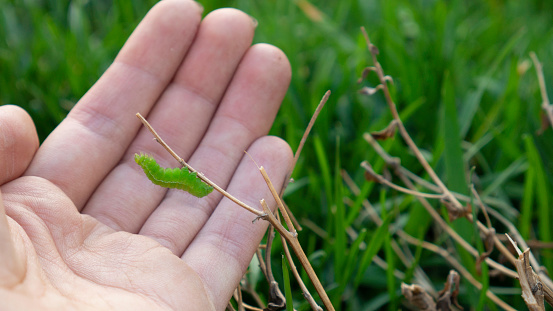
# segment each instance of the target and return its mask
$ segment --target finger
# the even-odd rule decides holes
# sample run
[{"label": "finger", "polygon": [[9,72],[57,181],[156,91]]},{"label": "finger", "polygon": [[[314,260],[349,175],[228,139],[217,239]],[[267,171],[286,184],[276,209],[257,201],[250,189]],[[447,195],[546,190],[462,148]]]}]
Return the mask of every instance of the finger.
[{"label": "finger", "polygon": [[38,137],[31,117],[20,107],[10,105],[0,106],[0,186],[16,178],[21,176],[31,161],[39,145]]},{"label": "finger", "polygon": [[25,274],[25,269],[22,258],[19,257],[15,249],[13,240],[12,239],[12,232],[9,227],[2,197],[0,193],[0,262],[2,263],[0,266],[0,288],[11,288],[22,282]]},{"label": "finger", "polygon": [[[243,275],[267,228],[267,222],[260,220],[253,222],[255,215],[238,206],[225,197],[202,229],[196,236],[182,257],[185,262],[195,270],[203,281],[218,309],[223,309]],[[287,143],[275,137],[264,137],[254,143],[248,152],[257,163],[265,168],[278,193],[293,159],[292,153]],[[273,209],[276,204],[262,176],[252,161],[248,156],[244,156],[229,186],[228,191],[252,207],[260,209],[259,200],[263,197]]]},{"label": "finger", "polygon": [[[0,185],[3,185],[22,175],[25,170],[31,161],[39,145],[38,138],[33,122],[29,115],[22,108],[15,106],[8,105],[0,107]],[[22,264],[23,260],[16,251],[13,238],[16,238],[6,216],[3,197],[0,193],[0,263],[0,288],[12,288],[21,282],[25,274],[25,266]]]},{"label": "finger", "polygon": [[[208,14],[201,24],[196,39],[173,82],[167,89],[148,117],[149,121],[168,144],[182,157],[188,159],[202,138],[219,103],[241,60],[251,44],[254,32],[254,25],[250,17],[244,13],[234,9],[221,9]],[[179,165],[161,146],[152,141],[152,134],[144,127],[130,147],[123,160],[109,175],[95,192],[83,211],[115,229],[131,232],[137,232],[151,213],[159,204],[167,189],[152,185],[132,158],[135,153],[143,152],[153,154],[160,164],[166,167]]]},{"label": "finger", "polygon": [[140,127],[134,115],[137,111],[148,112],[166,87],[191,45],[201,18],[201,8],[193,1],[160,1],[146,16],[128,40],[111,66],[91,89],[79,102],[66,118],[47,139],[37,154],[26,174],[44,177],[60,187],[75,203],[78,208],[82,207],[96,187],[106,175],[119,161]]},{"label": "finger", "polygon": [[[189,164],[225,189],[243,156],[243,151],[249,147],[251,143],[268,132],[285,93],[290,79],[290,66],[283,52],[271,45],[260,44],[252,47],[244,57],[236,74],[202,142],[190,159]],[[170,190],[160,205],[147,220],[139,233],[152,237],[178,255],[182,254],[192,239],[205,223],[220,200],[221,195],[215,192],[201,199],[181,191]]]}]

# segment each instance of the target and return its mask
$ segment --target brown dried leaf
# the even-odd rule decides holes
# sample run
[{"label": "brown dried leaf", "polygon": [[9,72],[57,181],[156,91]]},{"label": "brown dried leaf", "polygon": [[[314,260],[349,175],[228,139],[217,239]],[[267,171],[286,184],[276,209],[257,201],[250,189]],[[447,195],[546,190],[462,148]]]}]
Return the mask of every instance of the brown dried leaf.
[{"label": "brown dried leaf", "polygon": [[465,209],[457,207],[457,206],[446,197],[445,196],[439,201],[446,207],[450,221],[453,221],[458,218],[466,216],[467,212]]},{"label": "brown dried leaf", "polygon": [[368,161],[364,161],[361,163],[361,167],[366,170],[365,171],[364,175],[366,180],[369,181],[373,181],[379,183],[382,177],[374,171],[372,167]]},{"label": "brown dried leaf", "polygon": [[393,119],[386,128],[380,131],[374,132],[371,133],[372,137],[377,140],[385,140],[394,136],[396,132],[397,128],[397,121]]},{"label": "brown dried leaf", "polygon": [[382,89],[383,89],[383,85],[380,84],[373,88],[371,87],[363,87],[360,91],[359,89],[359,93],[371,96],[372,95],[373,95],[378,91]]},{"label": "brown dried leaf", "polygon": [[420,310],[425,311],[436,311],[436,305],[432,297],[420,286],[415,284],[409,285],[402,283],[401,288],[402,293],[406,299]]},{"label": "brown dried leaf", "polygon": [[494,238],[496,233],[495,228],[489,228],[488,233],[484,238],[484,246],[486,250],[484,253],[480,254],[480,255],[477,259],[475,266],[476,270],[479,275],[481,274],[481,263],[491,254],[494,249],[495,244],[494,243]]},{"label": "brown dried leaf", "polygon": [[269,293],[270,297],[269,301],[268,306],[265,310],[272,311],[280,310],[286,306],[286,302],[285,297],[280,290],[277,282],[273,280],[270,284],[270,288]]},{"label": "brown dried leaf", "polygon": [[364,174],[365,180],[374,182],[379,183],[379,182],[378,178],[373,175],[370,173],[366,171],[365,172]]},{"label": "brown dried leaf", "polygon": [[451,305],[452,303],[458,308],[462,310],[463,309],[459,304],[457,300],[459,292],[460,276],[455,270],[450,270],[448,277],[446,281],[442,290],[438,292],[439,297],[436,305],[438,310],[451,310]]},{"label": "brown dried leaf", "polygon": [[537,132],[537,135],[542,135],[551,125],[546,113],[545,114],[543,110],[540,113],[541,124],[540,128]]},{"label": "brown dried leaf", "polygon": [[367,77],[369,73],[376,70],[376,68],[371,66],[372,67],[367,67],[363,69],[361,77],[357,80],[358,85],[359,84]]},{"label": "brown dried leaf", "polygon": [[379,53],[380,53],[378,48],[375,45],[371,44],[370,44],[369,48],[371,53],[374,55],[379,55]]}]

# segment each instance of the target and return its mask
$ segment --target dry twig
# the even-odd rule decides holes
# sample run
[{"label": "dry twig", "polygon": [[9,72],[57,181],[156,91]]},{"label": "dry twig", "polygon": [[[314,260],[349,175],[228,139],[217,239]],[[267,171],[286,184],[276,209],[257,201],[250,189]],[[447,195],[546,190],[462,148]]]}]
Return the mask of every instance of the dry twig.
[{"label": "dry twig", "polygon": [[535,67],[542,99],[542,104],[541,106],[544,112],[547,117],[545,124],[542,124],[542,128],[539,131],[540,135],[547,127],[547,122],[553,128],[553,106],[550,102],[547,93],[545,82],[542,65],[534,52],[529,52]]},{"label": "dry twig", "polygon": [[[309,277],[327,310],[335,310],[325,291],[302,248],[297,238],[297,233],[288,231],[277,219],[263,198],[259,201],[264,211],[260,211],[249,206],[233,196],[207,178],[204,174],[198,173],[198,177],[235,203],[254,214],[259,218],[268,221],[286,240],[292,248]],[[189,165],[170,148],[157,133],[155,130],[139,112],[136,115],[154,136],[156,141],[162,145],[178,162],[193,172],[198,172]],[[274,189],[270,180],[266,180],[269,187],[273,187],[271,191],[278,206],[282,206],[282,202]],[[263,170],[262,166],[259,170]],[[293,225],[290,230],[293,230]]]},{"label": "dry twig", "polygon": [[[371,95],[381,90],[393,117],[394,124],[393,128],[397,127],[403,139],[436,186],[431,185],[438,194],[428,194],[418,191],[410,180],[402,171],[399,162],[385,153],[374,138],[387,138],[393,135],[393,130],[377,132],[377,135],[365,134],[365,138],[389,165],[394,168],[396,173],[409,189],[395,185],[387,179],[377,174],[367,162],[361,164],[372,180],[373,180],[405,193],[415,195],[439,226],[446,232],[458,243],[480,261],[484,260],[492,267],[497,269],[515,278],[513,271],[488,258],[494,246],[515,265],[515,258],[505,246],[497,237],[489,219],[487,208],[473,188],[473,194],[477,199],[479,205],[486,219],[486,226],[476,219],[475,220],[470,212],[470,206],[464,207],[458,200],[459,195],[452,193],[439,178],[430,166],[406,130],[400,118],[395,104],[392,99],[387,84],[387,79],[380,64],[377,59],[378,49],[372,44],[366,31],[362,28],[363,35],[372,58],[374,66],[364,70],[362,79],[370,72],[376,72],[381,83],[373,88],[364,87],[360,92]],[[459,217],[465,217],[476,225],[485,238],[486,252],[480,255],[475,248],[463,239],[454,231],[450,227],[426,200],[425,198],[440,198],[453,219]],[[553,125],[553,107],[547,98],[541,66],[533,54],[532,56],[537,69],[544,103],[542,107],[550,117],[550,124]],[[547,287],[545,295],[547,297]]]},{"label": "dry twig", "polygon": [[529,261],[529,249],[527,249],[523,252],[519,249],[516,243],[511,239],[509,235],[506,235],[518,254],[518,258],[516,262],[516,266],[522,291],[522,296],[530,311],[541,311],[545,310],[544,297],[549,305],[553,306],[553,301],[550,288],[543,284],[539,276],[534,271],[530,265]]},{"label": "dry twig", "polygon": [[437,175],[424,157],[407,131],[400,117],[396,106],[392,98],[389,90],[387,86],[388,81],[380,64],[377,59],[378,49],[371,42],[366,30],[362,27],[361,29],[369,51],[372,57],[374,67],[374,71],[378,76],[380,83],[376,88],[381,88],[389,108],[396,123],[398,129],[403,139],[415,155],[417,159],[424,169],[434,182],[440,189],[442,193],[458,214],[462,215],[466,212],[461,203],[457,200]]},{"label": "dry twig", "polygon": [[401,286],[401,290],[404,297],[421,311],[436,311],[436,305],[433,298],[422,288],[416,284],[408,285],[402,282]]},{"label": "dry twig", "polygon": [[[443,230],[453,239],[476,258],[480,256],[477,250],[460,236],[457,232],[453,230],[441,216],[423,196],[416,195],[417,198],[439,227]],[[393,158],[389,156],[371,135],[368,134],[363,137],[386,162],[390,161],[390,165],[399,165]],[[484,259],[491,267],[511,277],[516,277],[516,272],[507,268],[504,266],[489,258]],[[406,176],[402,174],[401,170],[397,169],[396,168],[395,173],[408,188],[417,191],[415,185]],[[487,232],[487,228],[482,225],[483,229]],[[512,256],[507,250],[507,254]]]},{"label": "dry twig", "polygon": [[[449,251],[434,244],[425,241],[421,241],[402,230],[398,229],[395,233],[404,241],[415,246],[420,246],[425,249],[435,253],[447,260],[454,268],[462,274],[464,278],[470,282],[477,289],[482,289],[482,284],[472,276],[468,270],[461,264],[456,259]],[[415,272],[417,283],[424,285],[424,290],[422,286],[419,290],[432,293],[433,289],[430,284],[432,283],[426,281],[427,278],[420,269],[416,269]],[[505,310],[515,311],[515,310],[488,289],[486,295],[489,299]],[[377,225],[381,225],[382,221],[378,214],[366,199],[362,203],[365,208],[372,219]],[[359,189],[347,174],[343,173],[344,179],[354,194],[359,195],[360,191]],[[515,277],[516,273],[513,271],[510,276]],[[397,255],[401,258],[400,254]]]}]

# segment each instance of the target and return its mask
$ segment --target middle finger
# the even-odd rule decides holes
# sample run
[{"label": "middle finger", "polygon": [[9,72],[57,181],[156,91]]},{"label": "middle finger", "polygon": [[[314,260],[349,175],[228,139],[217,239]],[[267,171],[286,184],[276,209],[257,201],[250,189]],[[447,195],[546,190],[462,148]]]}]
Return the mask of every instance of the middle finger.
[{"label": "middle finger", "polygon": [[[175,77],[147,117],[158,132],[183,158],[187,159],[202,138],[212,116],[243,55],[251,43],[255,26],[250,17],[244,13],[234,9],[221,9],[208,14],[201,24],[193,44]],[[151,184],[133,160],[134,153],[145,152],[152,154],[162,166],[176,166],[176,162],[159,146],[152,141],[152,136],[144,127],[130,146],[122,160],[105,179],[89,200],[83,211],[116,230],[122,230],[136,233],[150,214],[158,205],[167,190]]]}]

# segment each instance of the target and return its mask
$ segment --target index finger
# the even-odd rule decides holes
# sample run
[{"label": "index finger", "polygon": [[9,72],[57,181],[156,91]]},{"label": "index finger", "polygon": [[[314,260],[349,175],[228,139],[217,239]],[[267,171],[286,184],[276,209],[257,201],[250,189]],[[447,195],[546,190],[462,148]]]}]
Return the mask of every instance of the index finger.
[{"label": "index finger", "polygon": [[25,174],[46,178],[62,189],[75,203],[77,207],[84,205],[91,194],[104,177],[119,161],[141,126],[136,120],[135,113],[139,111],[147,113],[171,80],[190,47],[197,31],[201,18],[202,7],[193,1],[167,0],[158,3],[145,17],[129,38],[113,63],[99,80],[78,103],[68,116],[49,136],[39,150]]}]

